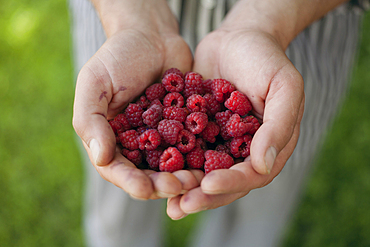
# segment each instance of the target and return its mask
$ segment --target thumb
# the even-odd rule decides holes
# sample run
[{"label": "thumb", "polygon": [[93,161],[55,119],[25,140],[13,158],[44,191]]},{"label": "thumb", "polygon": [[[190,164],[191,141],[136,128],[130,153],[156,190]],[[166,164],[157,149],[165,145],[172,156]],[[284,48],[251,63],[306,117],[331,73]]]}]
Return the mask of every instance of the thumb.
[{"label": "thumb", "polygon": [[93,164],[98,165],[106,165],[114,158],[116,145],[115,136],[107,120],[108,103],[112,97],[112,93],[110,87],[109,78],[104,78],[103,74],[99,75],[99,70],[92,70],[86,66],[81,71],[78,77],[76,87],[73,116],[73,126],[76,132],[88,148],[88,153]]},{"label": "thumb", "polygon": [[[270,82],[269,90],[266,97],[263,119],[263,123],[254,136],[251,145],[251,159],[253,168],[260,174],[269,174],[274,166],[276,158],[281,151],[285,148],[292,149],[284,153],[286,161],[293,151],[296,145],[299,126],[303,114],[304,102],[303,79],[296,69],[292,65],[284,67],[278,71]],[[292,140],[296,143],[291,144]]]}]

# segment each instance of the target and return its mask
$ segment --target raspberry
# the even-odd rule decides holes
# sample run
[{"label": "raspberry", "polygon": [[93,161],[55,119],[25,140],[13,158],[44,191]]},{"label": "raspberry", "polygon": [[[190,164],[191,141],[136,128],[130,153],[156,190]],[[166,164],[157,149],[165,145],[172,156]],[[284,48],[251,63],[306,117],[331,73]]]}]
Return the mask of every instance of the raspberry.
[{"label": "raspberry", "polygon": [[147,88],[145,92],[146,96],[149,101],[152,101],[156,99],[162,100],[166,94],[166,90],[162,83],[156,83]]},{"label": "raspberry", "polygon": [[120,134],[119,135],[120,141],[123,147],[128,149],[130,150],[134,150],[139,149],[139,145],[137,140],[138,134],[135,130],[129,130],[124,132]]},{"label": "raspberry", "polygon": [[129,104],[125,111],[125,115],[128,121],[132,127],[138,127],[143,125],[142,116],[143,111],[140,105],[133,103],[131,104]]},{"label": "raspberry", "polygon": [[150,104],[149,100],[143,95],[136,101],[136,104],[138,104],[143,108],[141,109],[146,109]]},{"label": "raspberry", "polygon": [[142,154],[139,150],[135,150],[131,151],[127,149],[122,149],[122,155],[123,155],[134,164],[137,166],[142,163]]},{"label": "raspberry", "polygon": [[214,96],[215,95],[210,94],[206,94],[202,97],[206,100],[206,113],[210,116],[214,116],[216,113],[221,111],[221,106]]},{"label": "raspberry", "polygon": [[190,169],[199,169],[203,168],[205,160],[204,155],[204,150],[199,147],[196,147],[187,154],[186,155],[186,161]]},{"label": "raspberry", "polygon": [[109,121],[109,123],[116,137],[116,143],[120,143],[120,141],[118,135],[118,134],[123,132],[124,130],[123,131],[123,126],[120,122],[112,120],[113,121]]},{"label": "raspberry", "polygon": [[117,115],[114,119],[114,120],[119,122],[121,123],[123,127],[123,131],[124,131],[128,130],[132,128],[130,124],[125,115],[126,114],[121,113]]},{"label": "raspberry", "polygon": [[136,129],[136,130],[138,133],[138,135],[140,135],[145,132],[145,131],[149,129],[147,126],[141,126]]},{"label": "raspberry", "polygon": [[248,157],[250,154],[250,147],[252,139],[252,136],[247,134],[245,135],[240,137],[236,137],[231,140],[230,147],[230,151],[235,158],[243,157],[244,158]]},{"label": "raspberry", "polygon": [[252,126],[250,130],[247,132],[252,135],[259,129],[260,125],[260,124],[256,117],[255,117],[251,115],[249,117],[248,115],[245,119],[246,122],[252,124]]},{"label": "raspberry", "polygon": [[176,120],[183,123],[185,120],[187,115],[185,109],[186,108],[181,108],[173,106],[169,107],[164,108],[163,113],[163,118],[165,119],[172,120]]},{"label": "raspberry", "polygon": [[171,93],[167,94],[163,100],[163,105],[166,107],[174,106],[179,107],[181,108],[184,104],[184,100],[183,96],[179,93],[175,92],[173,93]]},{"label": "raspberry", "polygon": [[175,73],[169,73],[163,77],[162,82],[163,85],[168,92],[181,92],[184,88],[184,82],[183,78],[179,75]]},{"label": "raspberry", "polygon": [[159,99],[156,99],[151,102],[149,107],[153,106],[154,105],[160,106],[163,111],[164,107]]},{"label": "raspberry", "polygon": [[176,146],[181,153],[187,153],[192,150],[195,146],[196,142],[196,137],[190,132],[186,130],[181,130],[178,136],[178,138]]},{"label": "raspberry", "polygon": [[171,145],[175,145],[177,142],[178,136],[181,130],[185,129],[184,128],[180,121],[173,120],[169,120],[165,119],[161,121],[160,120],[158,127],[158,131],[163,140]]},{"label": "raspberry", "polygon": [[213,143],[216,141],[216,137],[220,132],[220,127],[214,122],[209,121],[207,124],[207,125],[204,130],[200,133],[200,137],[201,137],[206,141],[212,143]]},{"label": "raspberry", "polygon": [[208,80],[204,80],[202,84],[203,89],[203,93],[206,94],[211,94],[213,93],[212,88],[213,81],[210,79],[206,79]]},{"label": "raspberry", "polygon": [[200,148],[204,150],[207,150],[207,146],[205,141],[201,138],[197,138],[196,141],[196,142],[195,146]]},{"label": "raspberry", "polygon": [[229,98],[225,101],[224,105],[229,109],[235,113],[236,113],[242,116],[246,115],[248,112],[252,110],[252,106],[249,100],[245,95],[238,91],[233,91],[235,92],[232,92]]},{"label": "raspberry", "polygon": [[142,118],[144,123],[148,126],[152,128],[156,128],[158,125],[158,124],[162,118],[162,111],[161,107],[157,105],[153,105],[142,114]]},{"label": "raspberry", "polygon": [[184,78],[184,75],[183,74],[179,69],[175,68],[171,68],[167,70],[166,70],[163,75],[162,78],[162,79],[168,74],[172,73],[177,74],[183,78]]},{"label": "raspberry", "polygon": [[163,151],[163,150],[159,148],[159,149],[152,150],[150,151],[146,150],[145,155],[146,153],[146,160],[148,163],[150,168],[154,170],[159,170],[159,164],[160,156],[162,155]]},{"label": "raspberry", "polygon": [[203,84],[202,86],[203,79],[201,75],[195,72],[188,72],[185,76],[185,83],[184,96],[187,98],[194,94],[203,94]]},{"label": "raspberry", "polygon": [[234,90],[235,92],[235,87],[228,81],[224,79],[214,79],[212,85],[212,91],[215,97],[218,102],[223,103],[230,95]]},{"label": "raspberry", "polygon": [[207,174],[212,171],[218,169],[228,169],[235,164],[233,158],[229,155],[225,153],[212,150],[209,150],[205,152],[205,158],[206,160],[204,164],[205,173]]},{"label": "raspberry", "polygon": [[152,151],[150,150],[155,150],[160,144],[161,143],[161,139],[160,135],[156,129],[149,129],[147,130],[139,136],[137,140],[139,144],[139,148],[142,150],[146,149],[147,150]]},{"label": "raspberry", "polygon": [[160,158],[159,165],[159,170],[163,172],[173,172],[179,170],[181,170],[184,166],[184,159],[180,151],[173,147],[170,147],[164,151]]},{"label": "raspberry", "polygon": [[226,125],[226,129],[228,134],[233,137],[238,137],[242,136],[253,128],[253,124],[246,121],[247,120],[242,118],[237,114],[233,114],[229,120]]},{"label": "raspberry", "polygon": [[187,108],[192,112],[204,112],[204,114],[207,110],[206,105],[207,107],[207,103],[206,101],[202,96],[198,94],[193,94],[195,95],[192,95],[187,99],[186,104]]},{"label": "raspberry", "polygon": [[185,128],[194,134],[198,134],[202,132],[207,125],[208,121],[208,117],[207,114],[200,112],[195,112],[188,115],[185,121]]},{"label": "raspberry", "polygon": [[219,152],[223,152],[226,153],[231,156],[232,154],[230,150],[230,142],[225,142],[222,146],[222,144],[217,145],[216,149],[215,150]]},{"label": "raspberry", "polygon": [[231,111],[229,110],[224,111],[226,112],[220,112],[216,113],[215,117],[216,121],[216,122],[220,127],[220,133],[221,137],[225,140],[228,140],[232,138],[228,133],[227,130],[226,125],[231,116],[233,115]]}]

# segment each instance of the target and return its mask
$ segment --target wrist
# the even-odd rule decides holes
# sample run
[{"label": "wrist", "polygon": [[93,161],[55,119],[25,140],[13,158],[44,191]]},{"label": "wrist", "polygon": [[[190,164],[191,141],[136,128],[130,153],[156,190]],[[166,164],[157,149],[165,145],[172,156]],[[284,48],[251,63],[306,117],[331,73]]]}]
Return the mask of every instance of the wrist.
[{"label": "wrist", "polygon": [[148,33],[154,32],[159,34],[164,33],[178,33],[178,26],[176,18],[173,15],[167,4],[166,0],[91,0],[98,13],[107,36],[107,38],[120,31],[128,29],[133,29]]},{"label": "wrist", "polygon": [[266,33],[272,36],[284,50],[288,47],[289,43],[305,28],[318,19],[325,15],[326,13],[340,4],[349,0],[327,0],[329,1],[313,0],[309,1],[305,0],[268,0],[264,1],[254,0],[240,0],[227,15],[221,27],[224,31],[233,31],[252,30]]}]

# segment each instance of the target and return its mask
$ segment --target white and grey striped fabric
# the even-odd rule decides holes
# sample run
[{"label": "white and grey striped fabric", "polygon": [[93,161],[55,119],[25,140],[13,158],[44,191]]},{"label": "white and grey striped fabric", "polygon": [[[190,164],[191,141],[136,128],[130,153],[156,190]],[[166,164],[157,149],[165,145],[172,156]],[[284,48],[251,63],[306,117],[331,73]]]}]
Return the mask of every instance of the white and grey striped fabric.
[{"label": "white and grey striped fabric", "polygon": [[[352,1],[354,5],[343,4],[303,31],[288,47],[286,54],[303,76],[305,83],[306,100],[304,117],[302,121],[300,138],[295,151],[280,174],[270,185],[252,192],[247,196],[227,206],[204,213],[201,222],[189,246],[215,247],[222,246],[277,246],[283,233],[284,225],[288,222],[298,200],[302,186],[309,173],[313,158],[319,147],[325,133],[335,115],[347,88],[356,52],[363,9],[369,6],[369,1]],[[121,190],[100,178],[85,156],[86,170],[85,231],[88,246],[101,247],[117,246],[144,247],[163,246],[161,242],[161,217],[164,217],[164,209],[161,201],[140,202],[131,199]],[[167,0],[180,24],[181,33],[193,51],[198,42],[210,31],[218,27],[227,12],[237,0]],[[87,61],[105,41],[104,32],[94,9],[88,0],[70,0],[70,4],[73,21],[73,28],[75,63],[77,73]]]}]

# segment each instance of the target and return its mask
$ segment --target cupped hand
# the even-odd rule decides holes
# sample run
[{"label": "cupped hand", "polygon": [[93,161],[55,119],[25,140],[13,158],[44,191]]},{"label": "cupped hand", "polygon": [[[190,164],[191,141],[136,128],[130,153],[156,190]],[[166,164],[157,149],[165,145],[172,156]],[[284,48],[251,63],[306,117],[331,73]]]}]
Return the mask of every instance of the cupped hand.
[{"label": "cupped hand", "polygon": [[227,170],[215,170],[206,175],[201,182],[201,186],[193,189],[182,195],[168,199],[167,208],[167,214],[174,219],[179,219],[189,214],[226,205],[248,194],[251,190],[262,187],[268,184],[280,173],[295,147],[298,139],[300,123],[303,113],[304,103],[303,80],[300,74],[286,56],[282,47],[274,37],[267,33],[256,30],[224,30],[220,29],[211,33],[203,39],[196,49],[193,70],[200,73],[206,78],[224,78],[233,83],[237,89],[247,95],[253,105],[253,113],[263,123],[254,136],[251,144],[250,155],[245,161],[237,164]]},{"label": "cupped hand", "polygon": [[138,96],[166,70],[172,67],[176,67],[185,72],[191,69],[192,63],[192,55],[186,43],[178,34],[169,32],[162,34],[150,31],[142,32],[131,28],[120,31],[109,37],[105,43],[80,71],[77,81],[74,106],[73,123],[76,133],[80,136],[92,163],[96,169],[103,178],[121,188],[133,197],[139,199],[150,199],[175,196],[193,188],[198,187],[203,175],[201,171],[180,171],[172,174],[167,172],[159,173],[147,170],[140,170],[122,155],[116,145],[115,136],[107,120],[113,118]]}]

